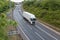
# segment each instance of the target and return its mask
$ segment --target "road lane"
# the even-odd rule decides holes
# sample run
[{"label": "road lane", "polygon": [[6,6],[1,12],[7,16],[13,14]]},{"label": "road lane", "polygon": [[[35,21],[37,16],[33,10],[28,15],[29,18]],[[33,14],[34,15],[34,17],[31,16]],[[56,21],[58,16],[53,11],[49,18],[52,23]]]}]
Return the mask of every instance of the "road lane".
[{"label": "road lane", "polygon": [[[17,16],[17,19],[19,24],[23,24],[21,28],[22,28],[26,35],[32,40],[43,40],[40,38],[29,28],[28,27],[24,22],[25,21],[21,20],[19,14],[17,10],[15,12],[14,10],[14,15],[15,17],[16,15],[15,20]],[[20,21],[20,22],[19,23],[19,21]]]},{"label": "road lane", "polygon": [[[44,27],[43,25],[41,25],[40,23],[36,22],[36,24],[37,26],[32,25],[25,20],[23,19],[23,17],[22,17],[21,6],[19,10],[19,6],[16,7],[14,11],[14,15],[13,16],[14,16],[14,19],[18,22],[19,25],[18,27],[18,30],[20,30],[20,27],[22,30],[27,36],[30,40],[59,40],[60,39],[60,36],[56,34],[52,31]],[[53,35],[53,33],[56,35]],[[48,34],[49,32],[50,34]],[[48,33],[45,32],[48,32]],[[42,30],[44,30],[42,31]],[[38,28],[37,28],[38,27]],[[41,27],[41,28],[40,27]],[[40,29],[39,28],[40,28]],[[44,31],[45,30],[45,31]],[[48,30],[48,31],[47,31]],[[19,31],[18,31],[19,32]],[[50,32],[51,32],[51,33]]]},{"label": "road lane", "polygon": [[58,39],[60,39],[60,35],[57,34],[53,31],[45,27],[43,26],[45,25],[43,25],[37,21],[36,24],[41,28],[52,35]]},{"label": "road lane", "polygon": [[[46,34],[51,37],[50,39],[53,40],[59,40],[53,36],[49,33],[44,30],[38,26],[36,25],[37,28],[43,32],[44,32],[45,36]],[[54,39],[51,39],[52,37]]]},{"label": "road lane", "polygon": [[36,28],[40,26],[38,26],[30,25],[29,23],[25,21],[23,21],[27,23],[26,24],[27,24],[34,30],[31,30],[39,34],[46,40],[51,40],[49,39],[53,40],[57,40],[57,39],[50,36],[49,33],[47,36],[46,32],[44,32],[38,28]]}]

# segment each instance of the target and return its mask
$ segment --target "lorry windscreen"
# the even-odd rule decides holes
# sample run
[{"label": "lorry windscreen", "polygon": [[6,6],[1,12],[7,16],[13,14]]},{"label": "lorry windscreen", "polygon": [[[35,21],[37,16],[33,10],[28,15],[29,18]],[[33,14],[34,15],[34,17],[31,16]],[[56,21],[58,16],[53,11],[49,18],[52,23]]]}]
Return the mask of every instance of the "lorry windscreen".
[{"label": "lorry windscreen", "polygon": [[32,19],[30,20],[32,21],[36,21],[36,19],[34,18]]}]

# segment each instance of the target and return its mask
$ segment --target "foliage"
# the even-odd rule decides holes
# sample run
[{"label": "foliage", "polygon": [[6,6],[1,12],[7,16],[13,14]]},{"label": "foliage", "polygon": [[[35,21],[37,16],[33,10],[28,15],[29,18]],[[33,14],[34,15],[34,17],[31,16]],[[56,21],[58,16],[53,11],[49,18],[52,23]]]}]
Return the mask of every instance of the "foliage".
[{"label": "foliage", "polygon": [[[9,9],[9,1],[1,0],[0,1],[0,13],[4,12],[5,10]],[[12,6],[14,6],[13,2],[12,4],[11,2]]]},{"label": "foliage", "polygon": [[16,22],[6,18],[8,17],[3,13],[1,13],[0,16],[0,36],[1,40],[3,39],[4,40],[8,40],[7,35],[6,29],[9,25],[13,25],[16,26]]},{"label": "foliage", "polygon": [[[27,3],[24,2],[23,6],[24,10],[32,13],[36,15],[36,17],[40,19],[41,20],[45,21],[46,22],[59,28],[60,28],[60,1],[58,0],[47,0],[43,1],[43,0],[40,2],[34,2],[33,0],[33,4],[30,2],[25,2]],[[26,4],[31,3],[28,5]]]},{"label": "foliage", "polygon": [[[5,0],[0,0],[0,40],[9,40],[7,35],[6,28],[10,25],[16,26],[17,23],[15,21],[8,19],[7,18],[6,13],[5,15],[5,11],[9,9],[9,2]],[[13,4],[12,5],[13,7]]]}]

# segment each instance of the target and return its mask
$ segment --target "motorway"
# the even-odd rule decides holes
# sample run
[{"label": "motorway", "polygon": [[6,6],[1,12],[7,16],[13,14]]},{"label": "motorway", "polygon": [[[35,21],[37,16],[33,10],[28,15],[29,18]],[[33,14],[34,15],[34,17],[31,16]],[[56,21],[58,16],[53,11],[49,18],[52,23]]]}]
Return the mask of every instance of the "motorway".
[{"label": "motorway", "polygon": [[14,10],[13,13],[13,17],[16,21],[18,23],[18,27],[17,28],[19,35],[20,33],[23,38],[23,40],[60,40],[60,35],[57,34],[51,30],[50,30],[45,27],[43,26],[45,25],[40,24],[37,20],[35,25],[32,25],[24,19],[23,20],[22,14],[21,5],[17,5]]}]

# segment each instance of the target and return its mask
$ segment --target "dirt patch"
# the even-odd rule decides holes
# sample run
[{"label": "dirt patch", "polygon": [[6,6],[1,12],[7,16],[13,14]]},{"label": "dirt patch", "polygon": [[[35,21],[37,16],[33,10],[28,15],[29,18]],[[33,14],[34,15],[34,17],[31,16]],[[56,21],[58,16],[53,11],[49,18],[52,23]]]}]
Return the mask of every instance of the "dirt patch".
[{"label": "dirt patch", "polygon": [[21,36],[17,35],[12,35],[14,36],[9,36],[9,39],[12,40],[22,40]]},{"label": "dirt patch", "polygon": [[[8,36],[9,40],[22,40],[22,36],[21,38],[20,34],[18,34],[14,35]],[[8,32],[12,30],[16,31],[16,28],[12,26],[8,26],[10,27],[7,27],[7,30]]]}]

